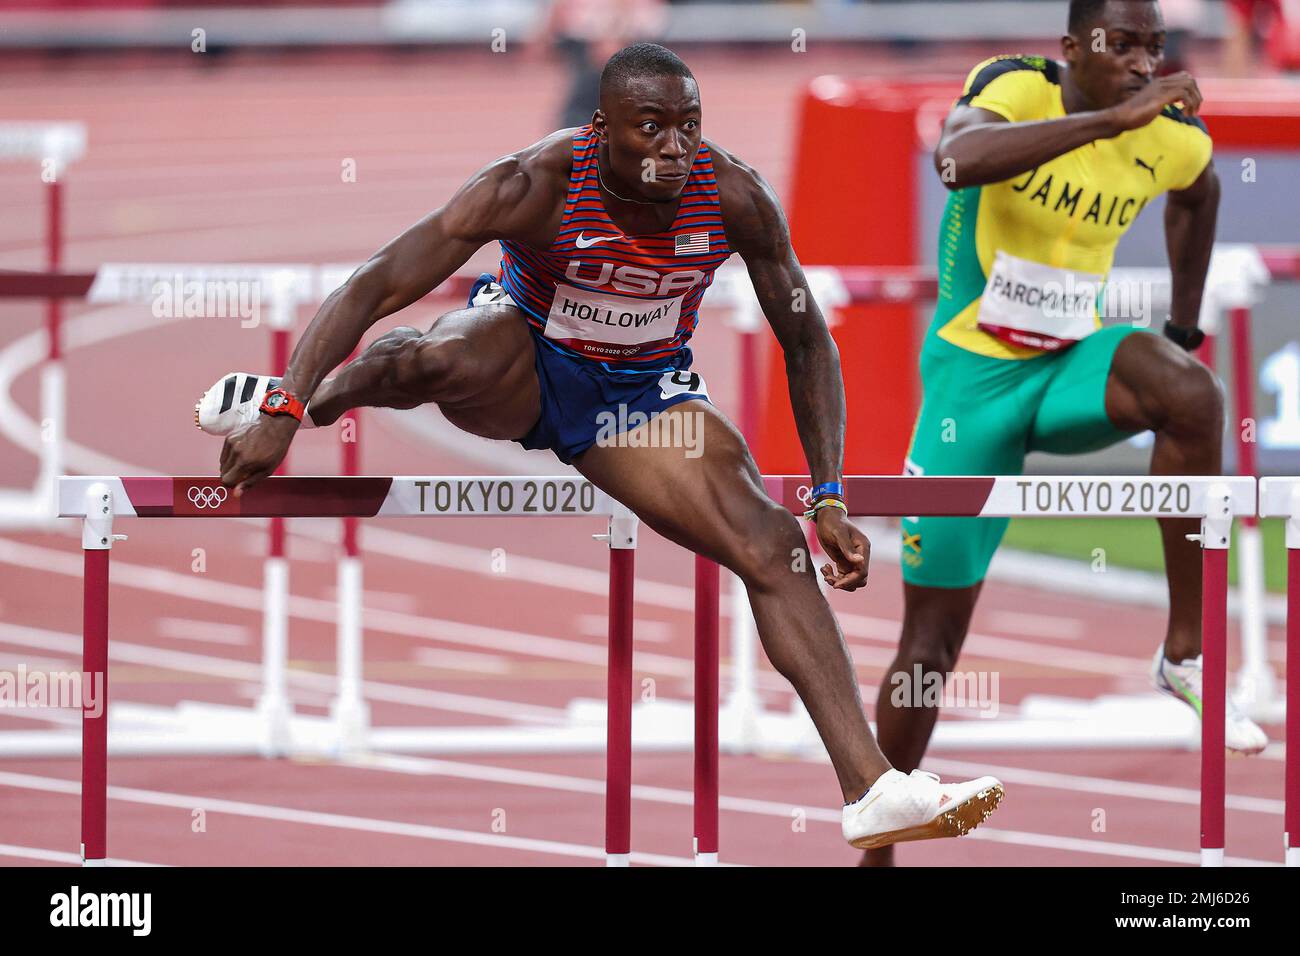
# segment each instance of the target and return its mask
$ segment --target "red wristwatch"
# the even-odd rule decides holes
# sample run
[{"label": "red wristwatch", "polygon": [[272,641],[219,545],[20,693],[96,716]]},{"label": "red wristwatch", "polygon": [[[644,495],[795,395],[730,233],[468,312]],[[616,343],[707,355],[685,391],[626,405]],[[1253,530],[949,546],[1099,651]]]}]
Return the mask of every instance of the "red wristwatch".
[{"label": "red wristwatch", "polygon": [[283,388],[275,388],[267,391],[259,408],[260,412],[271,416],[290,415],[301,423],[305,410],[304,403]]}]

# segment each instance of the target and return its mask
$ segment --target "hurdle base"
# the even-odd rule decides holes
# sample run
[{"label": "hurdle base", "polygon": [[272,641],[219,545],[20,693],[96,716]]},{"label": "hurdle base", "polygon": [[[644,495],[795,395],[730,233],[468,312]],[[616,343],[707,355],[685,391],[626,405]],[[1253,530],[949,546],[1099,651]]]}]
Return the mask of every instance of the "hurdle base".
[{"label": "hurdle base", "polygon": [[1201,848],[1201,861],[1200,865],[1203,867],[1220,868],[1224,866],[1224,848]]},{"label": "hurdle base", "polygon": [[[257,731],[260,735],[258,751],[261,756],[268,758],[282,757],[295,749],[294,732],[294,717],[290,703],[286,697],[272,694],[263,694],[258,700],[251,714],[257,725]],[[228,710],[242,711],[247,709],[241,708],[220,708],[222,713]]]},{"label": "hurdle base", "polygon": [[1230,693],[1233,701],[1244,714],[1256,722],[1273,724],[1285,722],[1286,708],[1285,699],[1278,693],[1277,682],[1271,670],[1263,670],[1257,675],[1248,674],[1244,671],[1239,672],[1235,683]]},{"label": "hurdle base", "polygon": [[369,747],[370,711],[368,705],[359,697],[336,697],[330,704],[330,719],[334,724],[337,748],[339,755],[359,755],[365,753]]},{"label": "hurdle base", "polygon": [[615,867],[630,867],[630,854],[614,854],[606,853],[606,867],[612,868]]}]

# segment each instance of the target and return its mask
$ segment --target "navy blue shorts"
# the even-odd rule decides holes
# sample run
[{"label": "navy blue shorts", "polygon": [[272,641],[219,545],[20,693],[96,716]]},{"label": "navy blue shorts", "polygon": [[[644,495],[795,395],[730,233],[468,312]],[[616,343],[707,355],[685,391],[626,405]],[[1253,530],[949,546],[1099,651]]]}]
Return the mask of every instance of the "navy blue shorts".
[{"label": "navy blue shorts", "polygon": [[[678,403],[693,400],[710,400],[702,377],[689,370],[693,359],[690,347],[683,347],[677,354],[650,369],[634,368],[570,356],[529,325],[535,348],[535,368],[540,388],[541,415],[529,433],[516,441],[528,450],[549,449],[566,465],[600,440],[628,431]],[[493,275],[482,274],[470,292],[469,305],[515,304]]]}]

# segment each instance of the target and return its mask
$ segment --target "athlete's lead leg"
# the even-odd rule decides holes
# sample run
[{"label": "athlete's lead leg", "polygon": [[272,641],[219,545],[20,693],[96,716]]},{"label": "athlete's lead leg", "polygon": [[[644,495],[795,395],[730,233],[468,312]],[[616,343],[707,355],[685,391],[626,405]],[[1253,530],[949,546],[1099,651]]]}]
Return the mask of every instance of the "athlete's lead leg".
[{"label": "athlete's lead leg", "polygon": [[698,416],[703,455],[687,458],[682,448],[595,446],[578,457],[575,464],[590,481],[631,507],[650,528],[676,543],[712,559],[734,571],[747,587],[763,647],[776,669],[791,682],[808,709],[829,752],[846,802],[856,801],[889,766],[872,736],[861,702],[856,674],[834,615],[818,585],[797,518],[764,494],[760,475],[739,434],[709,403],[692,401],[678,405],[664,414]]}]

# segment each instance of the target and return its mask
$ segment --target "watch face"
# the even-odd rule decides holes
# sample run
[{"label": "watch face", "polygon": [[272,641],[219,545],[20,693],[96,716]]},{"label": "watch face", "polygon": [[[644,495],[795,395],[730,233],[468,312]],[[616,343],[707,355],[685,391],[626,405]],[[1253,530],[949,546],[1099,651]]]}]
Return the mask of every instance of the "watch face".
[{"label": "watch face", "polygon": [[266,397],[266,404],[269,408],[278,409],[285,406],[289,400],[281,393],[274,393]]}]

